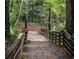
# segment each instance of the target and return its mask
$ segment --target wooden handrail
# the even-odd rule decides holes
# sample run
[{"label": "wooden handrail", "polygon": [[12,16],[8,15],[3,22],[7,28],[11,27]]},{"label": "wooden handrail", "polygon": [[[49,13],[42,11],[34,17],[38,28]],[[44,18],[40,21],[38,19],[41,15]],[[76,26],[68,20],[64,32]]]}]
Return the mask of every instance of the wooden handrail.
[{"label": "wooden handrail", "polygon": [[59,45],[62,45],[63,44],[62,40],[63,42],[63,36],[61,32],[59,31],[49,31],[45,29],[41,29],[41,33],[43,34],[53,41],[53,43],[55,43]]},{"label": "wooden handrail", "polygon": [[64,29],[62,33],[63,33],[64,38],[64,42],[63,42],[66,49],[70,55],[74,55],[74,38]]},{"label": "wooden handrail", "polygon": [[14,59],[15,59],[18,54],[20,50],[21,48],[22,50],[24,38],[22,35],[22,38],[20,39],[22,39],[20,44],[13,58]]},{"label": "wooden handrail", "polygon": [[10,47],[6,49],[5,54],[5,58],[8,59],[16,59],[17,56],[19,52],[21,52],[22,47],[23,49],[23,45],[24,37],[25,33],[23,32],[24,33],[20,33],[17,39],[16,41],[15,39],[15,41]]},{"label": "wooden handrail", "polygon": [[67,51],[68,49],[68,54],[73,55],[74,55],[74,37],[71,36],[66,30],[58,31],[49,31],[45,29],[41,29],[41,33],[46,36],[50,39],[51,39],[53,43],[57,44],[62,45],[66,48]]}]

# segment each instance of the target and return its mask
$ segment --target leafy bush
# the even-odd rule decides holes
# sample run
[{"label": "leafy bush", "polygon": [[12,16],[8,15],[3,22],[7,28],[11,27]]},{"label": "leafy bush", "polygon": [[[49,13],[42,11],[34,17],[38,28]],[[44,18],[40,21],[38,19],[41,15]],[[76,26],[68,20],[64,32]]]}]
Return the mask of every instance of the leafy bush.
[{"label": "leafy bush", "polygon": [[17,27],[10,27],[10,31],[11,39],[12,41],[16,40],[19,34],[19,31],[15,28]]}]

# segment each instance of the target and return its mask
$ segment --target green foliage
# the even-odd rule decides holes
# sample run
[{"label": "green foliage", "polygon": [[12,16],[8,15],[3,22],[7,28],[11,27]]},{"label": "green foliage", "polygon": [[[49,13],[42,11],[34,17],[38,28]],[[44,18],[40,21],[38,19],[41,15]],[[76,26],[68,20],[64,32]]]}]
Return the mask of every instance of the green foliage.
[{"label": "green foliage", "polygon": [[[54,26],[52,26],[55,30],[59,30],[64,28],[66,19],[66,0],[45,0],[44,3],[44,7],[45,5],[48,9],[50,7],[52,12],[51,14],[52,18],[51,16],[52,25]],[[60,22],[63,21],[65,22]],[[52,28],[52,30],[53,30],[53,29]]]},{"label": "green foliage", "polygon": [[17,39],[19,32],[17,29],[16,25],[15,27],[14,25],[17,19],[19,12],[21,1],[22,0],[10,0],[9,13],[10,19],[9,17],[10,25],[10,38],[12,42],[16,39]]},{"label": "green foliage", "polygon": [[[23,14],[26,14],[26,18],[28,21],[29,22],[41,24],[49,24],[49,23],[53,26],[51,26],[52,29],[50,30],[59,30],[63,29],[65,25],[66,15],[66,0],[22,0],[24,1],[20,0],[10,0],[10,7],[9,5],[10,9],[9,7],[10,16],[9,14],[10,18],[10,29],[12,40],[14,36],[14,40],[18,35],[18,31],[19,32],[17,29],[17,25],[16,27],[17,24],[20,24],[24,22],[24,19],[22,18]],[[48,22],[49,16],[49,8],[51,8],[50,21],[50,22]],[[14,24],[16,23],[16,25]]]},{"label": "green foliage", "polygon": [[10,27],[10,33],[12,42],[13,41],[16,39],[17,39],[19,32],[16,28],[17,27]]}]

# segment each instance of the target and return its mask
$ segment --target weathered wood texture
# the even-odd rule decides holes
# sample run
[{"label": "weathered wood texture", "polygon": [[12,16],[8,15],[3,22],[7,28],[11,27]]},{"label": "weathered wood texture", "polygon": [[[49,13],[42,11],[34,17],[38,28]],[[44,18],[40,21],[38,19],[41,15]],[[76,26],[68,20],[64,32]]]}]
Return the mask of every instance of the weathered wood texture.
[{"label": "weathered wood texture", "polygon": [[74,56],[74,39],[65,29],[63,32],[64,39],[63,44],[67,50],[70,55]]},{"label": "weathered wood texture", "polygon": [[41,29],[41,33],[50,39],[52,42],[57,44],[58,45],[63,45],[63,36],[61,32],[54,31],[50,31],[43,29]]},{"label": "weathered wood texture", "polygon": [[73,39],[74,39],[66,30],[58,32],[56,31],[49,31],[45,29],[41,29],[41,32],[39,32],[49,38],[52,42],[58,45],[63,45],[66,49],[68,54],[73,56],[74,54],[74,43]]},{"label": "weathered wood texture", "polygon": [[5,59],[17,59],[21,58],[22,51],[24,42],[24,40],[25,36],[24,38],[25,34],[24,33],[20,33],[17,39],[10,47],[6,49],[5,54]]}]

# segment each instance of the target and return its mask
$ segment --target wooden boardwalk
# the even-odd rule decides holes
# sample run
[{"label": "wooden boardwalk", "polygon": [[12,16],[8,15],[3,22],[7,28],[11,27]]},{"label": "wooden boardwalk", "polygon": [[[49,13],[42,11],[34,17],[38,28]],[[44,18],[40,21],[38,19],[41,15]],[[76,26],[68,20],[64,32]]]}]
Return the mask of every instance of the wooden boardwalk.
[{"label": "wooden boardwalk", "polygon": [[30,40],[30,43],[26,46],[24,46],[23,53],[23,59],[74,59],[70,56],[66,55],[66,54],[63,48],[61,48],[61,47],[54,44],[50,41],[49,40],[49,39],[42,35],[38,33],[40,32],[34,31],[30,31],[28,32],[28,36],[27,40]]}]

